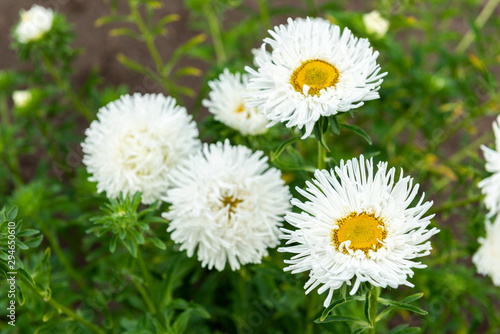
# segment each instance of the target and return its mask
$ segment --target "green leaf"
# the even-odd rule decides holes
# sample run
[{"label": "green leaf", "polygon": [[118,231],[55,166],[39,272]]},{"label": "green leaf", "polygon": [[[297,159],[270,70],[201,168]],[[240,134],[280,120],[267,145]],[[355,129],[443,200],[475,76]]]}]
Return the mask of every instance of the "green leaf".
[{"label": "green leaf", "polygon": [[174,77],[177,78],[184,76],[193,76],[200,77],[203,73],[201,70],[195,67],[190,66],[186,66],[178,70],[174,73]]},{"label": "green leaf", "polygon": [[16,218],[18,211],[18,209],[15,205],[14,207],[12,207],[6,215],[7,220],[12,221]]},{"label": "green leaf", "polygon": [[366,292],[365,299],[365,304],[364,311],[365,317],[370,324],[373,325],[373,322],[370,317],[370,297],[371,291],[367,293]]},{"label": "green leaf", "polygon": [[109,245],[109,251],[112,253],[114,253],[116,249],[117,239],[118,241],[118,235],[114,234],[112,237],[112,238]]},{"label": "green leaf", "polygon": [[341,305],[355,300],[359,300],[359,297],[354,297],[350,296],[346,298],[341,298],[334,301],[324,310],[320,318],[319,319],[321,322],[324,321],[331,312],[337,307]]},{"label": "green leaf", "polygon": [[[397,307],[394,306],[390,306],[378,314],[375,321],[378,322],[382,320],[392,311]],[[400,301],[403,303],[409,303],[415,301],[419,299],[423,296],[423,293],[418,293],[409,296]]]},{"label": "green leaf", "polygon": [[96,20],[94,24],[96,27],[100,27],[103,25],[116,22],[132,22],[132,18],[130,16],[126,15],[111,15],[107,16],[104,16]]},{"label": "green leaf", "polygon": [[344,124],[340,125],[354,132],[359,135],[369,143],[369,145],[372,145],[372,141],[370,137],[365,131],[358,127],[354,125]]},{"label": "green leaf", "polygon": [[127,28],[117,28],[113,29],[109,32],[110,36],[114,37],[119,36],[128,36],[133,38],[137,40],[142,40],[142,36],[138,33],[137,32]]},{"label": "green leaf", "polygon": [[159,30],[163,28],[166,25],[172,22],[175,22],[180,20],[180,15],[175,13],[163,17],[163,18],[158,21],[155,27],[155,30]]},{"label": "green leaf", "polygon": [[162,72],[166,75],[168,75],[172,70],[175,65],[182,56],[184,54],[197,45],[205,41],[207,37],[206,34],[202,33],[193,37],[175,50],[170,60],[165,66]]},{"label": "green leaf", "polygon": [[371,327],[367,327],[365,326],[363,327],[362,327],[352,331],[351,334],[359,334],[363,332],[369,328]]},{"label": "green leaf", "polygon": [[142,65],[132,60],[120,52],[117,56],[117,59],[121,64],[130,69],[148,76],[150,75],[150,72]]},{"label": "green leaf", "polygon": [[328,126],[328,122],[326,121],[325,117],[320,117],[319,119],[314,126],[313,130],[316,140],[324,147],[327,152],[330,152],[328,146],[325,141],[324,137],[324,133],[326,132]]},{"label": "green leaf", "polygon": [[287,146],[296,141],[300,139],[296,137],[288,140],[279,145],[277,149],[272,153],[271,157],[271,161],[273,161],[277,159],[282,153]]},{"label": "green leaf", "polygon": [[313,322],[320,324],[320,323],[335,322],[339,321],[341,322],[345,321],[346,322],[350,322],[364,326],[369,327],[370,327],[370,324],[363,320],[356,317],[344,315],[331,315],[326,318],[322,321],[319,319],[317,319]]},{"label": "green leaf", "polygon": [[428,312],[418,307],[402,302],[398,302],[383,298],[379,298],[379,303],[380,303],[384,305],[394,306],[394,307],[403,309],[422,315],[426,315],[429,313]]},{"label": "green leaf", "polygon": [[278,168],[288,170],[298,170],[313,173],[316,171],[316,168],[308,165],[300,165],[282,162],[279,158],[273,161],[273,162]]},{"label": "green leaf", "polygon": [[158,248],[162,250],[165,250],[166,248],[166,246],[160,239],[153,237],[148,239]]},{"label": "green leaf", "polygon": [[333,132],[338,135],[340,134],[340,125],[338,121],[336,116],[332,116],[328,118],[330,119],[329,120],[330,126],[331,127]]},{"label": "green leaf", "polygon": [[38,230],[30,229],[23,229],[19,234],[18,232],[17,237],[21,237],[30,236],[40,233]]},{"label": "green leaf", "polygon": [[403,324],[396,327],[389,332],[389,334],[415,334],[421,332],[421,328],[417,327],[407,327],[410,325],[406,324]]}]

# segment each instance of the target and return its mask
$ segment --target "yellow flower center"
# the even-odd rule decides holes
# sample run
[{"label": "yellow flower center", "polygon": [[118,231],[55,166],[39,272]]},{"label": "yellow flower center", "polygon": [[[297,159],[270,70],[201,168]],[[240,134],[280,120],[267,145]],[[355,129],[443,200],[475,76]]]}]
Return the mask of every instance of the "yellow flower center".
[{"label": "yellow flower center", "polygon": [[245,107],[243,103],[241,103],[236,110],[236,113],[243,113],[241,112],[245,111]]},{"label": "yellow flower center", "polygon": [[[367,255],[370,249],[376,251],[382,247],[382,241],[386,238],[387,234],[384,223],[381,219],[377,218],[372,214],[364,213],[353,213],[337,221],[338,227],[339,228],[332,231],[332,240],[334,245],[340,250],[340,245],[344,242],[350,240],[351,242],[349,248],[354,251],[361,250]],[[349,254],[344,246],[342,250],[344,254]]]},{"label": "yellow flower center", "polygon": [[330,87],[334,87],[338,81],[339,77],[339,72],[336,67],[325,61],[317,59],[315,60],[310,60],[303,62],[301,66],[296,69],[292,75],[290,81],[295,90],[302,93],[304,84],[310,87],[307,95],[320,95],[319,92],[323,89]]},{"label": "yellow flower center", "polygon": [[236,198],[236,199],[230,196],[226,196],[222,198],[222,206],[224,207],[229,206],[229,213],[230,215],[235,212],[234,211],[234,210],[238,204],[242,202],[242,200]]}]

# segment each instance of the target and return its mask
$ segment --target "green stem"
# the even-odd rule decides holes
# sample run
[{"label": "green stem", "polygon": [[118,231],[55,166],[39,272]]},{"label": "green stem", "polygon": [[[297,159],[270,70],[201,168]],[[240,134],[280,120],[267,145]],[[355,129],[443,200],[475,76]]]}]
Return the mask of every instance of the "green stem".
[{"label": "green stem", "polygon": [[154,37],[148,28],[141,15],[138,8],[138,4],[136,0],[129,0],[129,5],[131,12],[132,17],[143,38],[149,52],[152,58],[159,76],[159,80],[153,76],[163,87],[173,97],[179,101],[179,97],[176,90],[174,85],[168,79],[164,74],[165,65],[159,52],[155,44]]},{"label": "green stem", "polygon": [[369,296],[369,310],[368,310],[371,322],[372,322],[372,327],[370,328],[368,333],[373,334],[377,333],[376,332],[376,319],[377,313],[378,299],[380,291],[380,287],[373,287],[371,291],[370,289]]},{"label": "green stem", "polygon": [[[326,152],[322,145],[320,141],[318,141],[317,144],[318,156],[317,167],[320,171],[321,170],[325,168],[325,164]],[[321,135],[324,136],[324,134]]]},{"label": "green stem", "polygon": [[64,254],[55,236],[52,232],[50,228],[49,228],[43,223],[39,224],[39,225],[43,233],[49,242],[50,245],[67,271],[71,277],[77,284],[81,290],[87,294],[93,295],[93,290],[89,289],[81,277],[72,266]]},{"label": "green stem", "polygon": [[73,311],[67,307],[61,304],[55,300],[51,297],[50,299],[46,300],[43,296],[45,295],[44,291],[33,285],[27,279],[24,275],[18,275],[21,281],[36,295],[42,298],[44,302],[46,302],[54,308],[59,312],[66,314],[66,315],[90,330],[96,333],[101,334],[105,334],[105,332],[95,325],[78,315]]},{"label": "green stem", "polygon": [[271,28],[271,23],[269,15],[269,13],[266,0],[258,0],[258,4],[259,8],[261,21],[263,26],[265,30],[267,30]]},{"label": "green stem", "polygon": [[316,291],[312,291],[310,296],[309,297],[307,311],[306,322],[306,326],[305,333],[307,334],[311,334],[315,333],[315,326],[314,319],[317,311],[318,303],[318,295]]},{"label": "green stem", "polygon": [[203,12],[208,22],[210,31],[214,46],[218,65],[225,63],[226,57],[224,47],[222,41],[219,22],[217,16],[210,3],[208,3],[203,6]]},{"label": "green stem", "polygon": [[151,276],[147,268],[141,251],[138,247],[137,252],[137,259],[143,276],[146,283],[146,286],[150,286],[152,281]]},{"label": "green stem", "polygon": [[[478,30],[482,28],[493,13],[495,9],[500,2],[500,0],[489,0],[486,4],[483,9],[477,17],[475,21],[475,25]],[[474,38],[473,30],[469,29],[457,46],[454,52],[461,53],[465,52],[472,42],[473,42]]]},{"label": "green stem", "polygon": [[154,316],[157,312],[156,308],[148,293],[147,289],[144,287],[134,279],[132,279],[133,283],[145,302],[148,308],[150,313]]},{"label": "green stem", "polygon": [[59,72],[50,59],[44,53],[43,57],[44,63],[49,73],[53,78],[56,84],[59,88],[69,99],[73,104],[78,111],[86,118],[88,122],[92,122],[94,120],[94,116],[86,106],[82,102],[79,97],[75,94],[71,88],[71,84],[63,79],[59,73]]}]

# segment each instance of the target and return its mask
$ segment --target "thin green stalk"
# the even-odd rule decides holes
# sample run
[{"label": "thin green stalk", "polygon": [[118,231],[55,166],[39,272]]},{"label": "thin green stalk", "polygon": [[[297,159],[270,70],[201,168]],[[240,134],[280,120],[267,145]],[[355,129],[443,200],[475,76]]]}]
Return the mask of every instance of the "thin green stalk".
[{"label": "thin green stalk", "polygon": [[269,13],[266,0],[258,0],[258,4],[259,8],[261,21],[263,26],[265,30],[267,30],[271,28],[271,23],[269,15]]},{"label": "thin green stalk", "polygon": [[151,280],[152,282],[151,276],[147,268],[141,251],[138,247],[137,252],[137,259],[143,276],[147,286],[149,287],[151,284]]},{"label": "thin green stalk", "polygon": [[225,63],[226,59],[226,55],[222,41],[219,21],[217,16],[210,3],[208,3],[203,6],[203,12],[208,22],[209,26],[210,33],[212,38],[215,50],[218,65]]},{"label": "thin green stalk", "polygon": [[[325,164],[326,152],[322,145],[320,141],[318,141],[317,144],[318,156],[317,167],[320,171],[321,170],[325,168]],[[324,136],[324,134],[321,135]]]},{"label": "thin green stalk", "polygon": [[157,312],[156,308],[147,290],[139,283],[134,279],[132,279],[132,281],[145,302],[148,308],[149,312],[154,316]]},{"label": "thin green stalk", "polygon": [[[500,0],[489,0],[486,4],[483,9],[477,17],[475,21],[475,25],[478,30],[482,28],[493,13],[495,9],[500,2]],[[469,29],[457,46],[454,52],[461,53],[465,52],[472,42],[473,42],[474,38],[473,30]]]},{"label": "thin green stalk", "polygon": [[367,333],[374,334],[376,333],[376,319],[377,313],[378,299],[380,291],[380,287],[374,287],[370,290],[369,295],[369,310],[368,310],[370,318],[372,322],[372,326]]},{"label": "thin green stalk", "polygon": [[50,228],[43,223],[39,224],[39,225],[43,233],[49,242],[50,245],[67,271],[71,277],[77,284],[82,291],[88,294],[93,295],[92,289],[89,289],[83,280],[80,275],[73,267],[64,254],[55,236],[52,232]]},{"label": "thin green stalk", "polygon": [[32,285],[27,279],[24,275],[18,275],[17,277],[36,295],[43,298],[41,299],[46,302],[58,311],[58,312],[63,313],[74,320],[93,332],[100,334],[105,334],[105,332],[99,328],[99,327],[83,318],[67,307],[61,304],[55,300],[51,297],[51,298],[47,300],[42,297],[45,293],[40,289]]},{"label": "thin green stalk", "polygon": [[305,333],[307,334],[311,334],[315,333],[315,325],[314,320],[318,307],[317,309],[318,303],[318,295],[316,291],[313,291],[309,297],[307,310],[306,321],[306,326]]},{"label": "thin green stalk", "polygon": [[44,63],[49,73],[53,78],[55,82],[59,88],[69,99],[73,104],[78,111],[86,118],[88,122],[92,122],[94,120],[94,116],[86,106],[82,102],[79,97],[75,94],[71,88],[71,84],[63,79],[60,75],[59,72],[49,58],[45,54],[43,57]]},{"label": "thin green stalk", "polygon": [[133,0],[129,0],[129,5],[131,12],[132,17],[143,38],[149,52],[155,64],[156,69],[159,75],[160,80],[156,80],[162,85],[164,89],[168,91],[171,96],[178,100],[180,100],[174,85],[164,74],[165,65],[157,48],[154,41],[154,37],[144,21],[139,11],[137,1]]}]

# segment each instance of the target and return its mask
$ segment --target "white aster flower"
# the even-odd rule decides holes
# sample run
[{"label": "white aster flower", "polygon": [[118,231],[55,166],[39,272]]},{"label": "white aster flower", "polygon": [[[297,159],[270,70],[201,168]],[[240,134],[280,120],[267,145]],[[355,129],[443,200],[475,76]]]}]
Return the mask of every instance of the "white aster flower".
[{"label": "white aster flower", "polygon": [[17,27],[15,31],[15,35],[17,39],[20,43],[26,43],[38,40],[44,36],[51,29],[53,24],[54,14],[52,10],[38,5],[34,5],[27,11],[21,10],[20,14],[21,20]]},{"label": "white aster flower", "polygon": [[473,263],[476,265],[478,274],[489,275],[492,279],[495,286],[500,286],[500,214],[493,223],[486,221],[486,237],[484,238],[480,237],[478,241],[481,245],[478,250],[474,255],[472,259]]},{"label": "white aster flower", "polygon": [[478,185],[482,190],[482,193],[486,195],[484,201],[486,206],[490,211],[487,217],[490,217],[498,213],[500,209],[500,143],[500,115],[493,123],[493,128],[495,136],[496,146],[496,150],[487,147],[483,145],[482,148],[486,161],[486,165],[485,166],[487,171],[493,174],[481,181]]},{"label": "white aster flower", "polygon": [[276,246],[279,242],[279,228],[282,224],[282,217],[289,208],[290,193],[281,176],[280,171],[275,168],[270,168],[262,151],[253,152],[245,146],[232,146],[227,139],[224,144],[220,143],[204,146],[202,152],[190,157],[184,164],[173,172],[171,176],[173,187],[163,200],[172,204],[169,212],[163,213],[163,217],[170,220],[168,231],[175,242],[181,244],[180,250],[187,250],[187,256],[192,257],[197,247],[197,256],[203,267],[214,268],[220,271],[224,269],[227,262],[233,271],[248,263],[260,263],[262,257],[268,254],[267,248]]},{"label": "white aster flower", "polygon": [[231,74],[228,69],[225,69],[218,79],[209,82],[208,84],[212,90],[209,94],[210,100],[203,100],[203,105],[208,108],[209,112],[214,114],[215,119],[240,132],[244,135],[256,135],[264,133],[267,129],[268,122],[266,117],[261,114],[256,108],[246,108],[242,95],[247,91],[248,79],[248,75],[239,73]]},{"label": "white aster flower", "polygon": [[372,12],[364,14],[362,18],[364,24],[368,33],[376,36],[380,38],[384,36],[387,32],[389,28],[389,21],[382,17],[380,13],[376,10],[372,11]]},{"label": "white aster flower", "polygon": [[[316,122],[322,116],[329,116],[362,106],[365,101],[379,98],[378,89],[386,73],[380,74],[380,67],[376,62],[378,52],[374,52],[367,39],[358,39],[346,28],[341,32],[339,27],[323,19],[288,19],[288,24],[279,26],[269,31],[272,37],[264,39],[260,54],[255,58],[257,70],[247,67],[246,70],[251,74],[249,87],[251,91],[246,95],[248,107],[256,107],[271,121],[270,126],[280,122],[286,123],[287,127],[305,128],[304,138],[310,135]],[[272,47],[272,53],[266,53],[266,43]]]},{"label": "white aster flower", "polygon": [[31,91],[27,90],[23,90],[21,91],[14,91],[12,97],[14,104],[15,108],[24,108],[29,105],[32,99],[32,95]]},{"label": "white aster flower", "polygon": [[399,180],[395,181],[395,168],[387,170],[387,163],[379,163],[374,173],[373,161],[360,156],[359,160],[355,158],[344,163],[329,172],[325,170],[317,170],[313,182],[306,182],[306,190],[297,189],[308,201],[304,203],[294,198],[291,203],[300,209],[301,213],[287,213],[285,218],[296,230],[281,229],[285,234],[280,237],[287,240],[286,247],[281,247],[279,251],[297,254],[284,262],[290,265],[284,269],[293,273],[309,271],[309,279],[305,285],[306,294],[318,287],[319,294],[329,291],[323,306],[329,306],[335,290],[340,288],[344,284],[353,285],[350,294],[355,294],[362,282],[368,282],[375,286],[396,288],[400,285],[414,286],[407,279],[413,276],[413,268],[425,268],[423,264],[412,260],[429,254],[431,249],[429,238],[440,231],[435,228],[426,230],[432,216],[423,217],[425,213],[431,206],[433,202],[423,202],[423,195],[414,207],[409,207],[418,194],[418,183],[414,187],[412,178],[400,176]]},{"label": "white aster flower", "polygon": [[187,156],[200,147],[196,125],[184,108],[176,105],[175,99],[158,94],[150,94],[142,95],[137,93],[132,96],[125,95],[101,108],[97,115],[98,120],[92,122],[89,128],[85,131],[86,137],[82,145],[84,156],[83,161],[92,176],[88,180],[97,182],[98,193],[105,191],[109,198],[116,198],[120,192],[129,193],[142,192],[142,203],[149,204],[165,195],[168,187],[168,176],[173,168],[183,161]]}]

